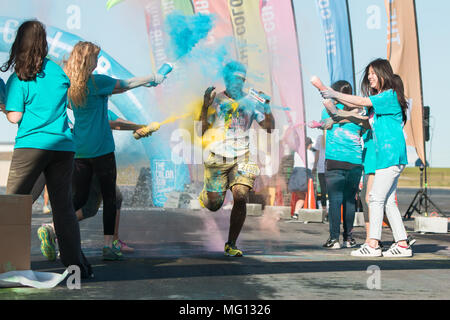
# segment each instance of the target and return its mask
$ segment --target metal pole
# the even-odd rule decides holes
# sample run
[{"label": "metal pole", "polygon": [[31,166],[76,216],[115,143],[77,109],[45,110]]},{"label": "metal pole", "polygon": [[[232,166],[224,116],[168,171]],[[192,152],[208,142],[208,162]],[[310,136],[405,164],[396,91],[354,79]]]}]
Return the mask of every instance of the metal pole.
[{"label": "metal pole", "polygon": [[[417,47],[418,55],[419,72],[420,82],[421,98],[422,116],[424,113],[423,93],[422,80],[421,64],[420,49],[419,34],[418,30],[417,17],[416,4],[415,0],[413,0],[415,28],[416,28]],[[422,118],[422,131],[424,155],[424,183],[425,205],[425,216],[429,215],[428,214],[428,204],[427,189],[428,185],[427,172],[427,165],[426,148],[425,133],[425,129],[423,123],[423,116]]]}]

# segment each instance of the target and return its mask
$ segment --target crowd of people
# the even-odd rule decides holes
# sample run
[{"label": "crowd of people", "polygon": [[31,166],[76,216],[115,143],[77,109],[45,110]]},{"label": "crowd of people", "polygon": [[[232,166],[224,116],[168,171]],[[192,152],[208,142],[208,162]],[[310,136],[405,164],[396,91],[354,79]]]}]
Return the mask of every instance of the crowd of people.
[{"label": "crowd of people", "polygon": [[[116,183],[117,173],[112,129],[129,130],[145,138],[160,127],[149,128],[120,118],[108,109],[108,96],[143,86],[152,87],[162,83],[166,77],[158,73],[124,80],[93,73],[97,65],[100,47],[90,42],[78,42],[62,67],[49,59],[45,26],[35,19],[20,24],[7,62],[0,69],[4,72],[12,69],[0,106],[9,121],[19,125],[7,185],[7,194],[32,194],[35,201],[46,185],[54,222],[38,229],[42,253],[50,260],[56,260],[56,240],[58,244],[61,262],[66,266],[78,264],[83,278],[92,277],[93,271],[81,248],[79,222],[96,214],[103,200],[103,260],[123,260],[122,252],[133,251],[119,236],[119,220],[122,198]],[[308,165],[296,154],[293,173],[288,185],[289,191],[297,194],[296,215],[303,206],[308,179],[318,173],[321,190],[321,204],[328,216],[330,236],[323,247],[334,249],[340,248],[341,207],[343,220],[343,247],[357,247],[352,234],[355,211],[355,198],[362,175],[364,175],[363,201],[368,220],[366,241],[361,247],[352,252],[352,256],[369,257],[377,256],[394,257],[412,256],[412,250],[394,197],[399,176],[407,162],[402,126],[406,119],[406,102],[400,77],[396,76],[387,60],[377,59],[369,64],[363,77],[361,89],[363,97],[354,96],[352,87],[347,81],[338,81],[321,93],[325,107],[322,116],[324,133],[317,140],[315,146],[309,137],[305,144],[308,154]],[[250,157],[249,130],[254,120],[269,133],[276,127],[270,104],[270,98],[262,92],[258,93],[260,100],[253,98],[244,91],[247,69],[242,63],[232,61],[223,68],[224,91],[216,94],[214,86],[206,89],[199,120],[203,124],[197,135],[205,136],[209,130],[219,130],[223,136],[209,145],[209,155],[205,162],[204,187],[199,196],[200,205],[212,211],[217,211],[222,207],[227,190],[231,190],[233,197],[228,239],[224,247],[225,255],[242,256],[244,252],[235,245],[246,219],[246,205],[248,194],[259,174],[259,167]],[[395,241],[389,249],[382,252],[380,244],[384,211],[392,229]],[[75,120],[72,126],[67,114],[67,108],[72,109]]]}]

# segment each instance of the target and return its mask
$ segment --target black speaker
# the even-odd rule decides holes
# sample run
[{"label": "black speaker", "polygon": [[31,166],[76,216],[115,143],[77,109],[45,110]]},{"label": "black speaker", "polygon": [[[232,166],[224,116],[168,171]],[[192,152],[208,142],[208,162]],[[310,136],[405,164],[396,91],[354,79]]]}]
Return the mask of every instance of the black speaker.
[{"label": "black speaker", "polygon": [[430,107],[428,106],[424,106],[423,109],[423,117],[424,135],[424,139],[425,141],[429,141],[430,137],[429,117],[430,115]]}]

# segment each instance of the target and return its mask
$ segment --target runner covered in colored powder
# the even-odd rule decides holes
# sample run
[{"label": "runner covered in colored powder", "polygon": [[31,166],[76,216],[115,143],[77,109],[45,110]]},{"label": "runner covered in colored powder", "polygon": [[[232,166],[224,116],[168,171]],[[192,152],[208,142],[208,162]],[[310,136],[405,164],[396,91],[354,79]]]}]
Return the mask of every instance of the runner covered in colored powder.
[{"label": "runner covered in colored powder", "polygon": [[270,133],[276,127],[269,103],[269,98],[260,91],[259,95],[267,100],[263,104],[242,91],[246,78],[246,67],[239,62],[231,61],[223,68],[223,77],[225,82],[226,90],[216,95],[213,87],[208,88],[205,93],[200,119],[202,126],[200,134],[205,138],[211,129],[215,133],[216,140],[208,146],[209,155],[205,161],[204,186],[199,198],[200,204],[212,211],[216,211],[220,209],[224,201],[226,192],[229,188],[233,195],[234,204],[231,213],[228,240],[225,244],[225,254],[229,256],[242,256],[243,252],[237,248],[236,241],[240,233],[246,218],[246,203],[249,190],[253,188],[255,179],[259,174],[259,169],[256,163],[250,160],[250,130],[253,120]]}]

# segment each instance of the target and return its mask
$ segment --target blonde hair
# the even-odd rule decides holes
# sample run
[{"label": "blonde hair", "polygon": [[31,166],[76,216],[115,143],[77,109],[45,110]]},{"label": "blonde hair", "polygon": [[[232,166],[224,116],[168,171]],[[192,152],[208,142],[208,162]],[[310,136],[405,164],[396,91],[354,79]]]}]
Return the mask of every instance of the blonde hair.
[{"label": "blonde hair", "polygon": [[83,106],[86,101],[86,97],[88,93],[87,86],[87,82],[93,70],[93,61],[97,62],[97,58],[100,51],[100,47],[90,42],[79,41],[74,47],[65,65],[64,70],[69,79],[71,84],[68,93],[69,102],[74,106]]}]

